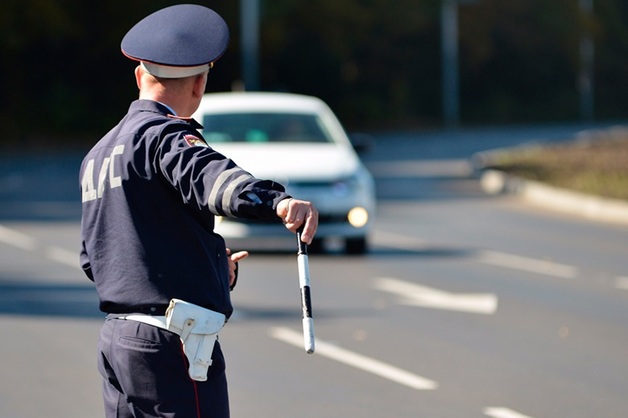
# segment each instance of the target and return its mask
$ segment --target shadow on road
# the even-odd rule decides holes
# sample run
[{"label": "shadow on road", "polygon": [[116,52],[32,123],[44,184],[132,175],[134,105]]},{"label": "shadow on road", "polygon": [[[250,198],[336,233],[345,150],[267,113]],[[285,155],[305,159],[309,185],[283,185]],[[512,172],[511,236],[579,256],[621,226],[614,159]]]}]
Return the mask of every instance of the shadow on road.
[{"label": "shadow on road", "polygon": [[[244,321],[248,322],[255,321],[285,321],[294,322],[296,318],[300,318],[301,312],[299,308],[294,309],[273,307],[265,307],[249,305],[242,303],[238,303],[235,308],[233,316],[229,321],[234,322]],[[321,320],[339,318],[364,318],[373,316],[377,313],[371,309],[316,309],[314,313],[315,320]]]},{"label": "shadow on road", "polygon": [[0,220],[22,220],[55,221],[80,220],[81,207],[80,202],[78,173],[83,154],[77,151],[68,151],[67,153],[35,154],[9,154],[5,152],[0,155]]},{"label": "shadow on road", "polygon": [[0,315],[42,316],[53,317],[84,318],[104,318],[104,314],[98,310],[98,298],[94,286],[88,283],[84,285],[38,283],[34,282],[0,281]]}]

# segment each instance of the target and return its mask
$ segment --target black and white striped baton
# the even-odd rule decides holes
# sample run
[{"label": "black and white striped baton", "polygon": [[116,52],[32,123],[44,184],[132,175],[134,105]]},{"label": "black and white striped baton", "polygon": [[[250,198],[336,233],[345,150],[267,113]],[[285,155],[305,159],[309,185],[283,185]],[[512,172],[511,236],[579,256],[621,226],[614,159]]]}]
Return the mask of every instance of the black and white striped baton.
[{"label": "black and white striped baton", "polygon": [[296,234],[298,246],[298,254],[297,259],[301,294],[302,316],[303,325],[304,347],[308,354],[312,354],[315,349],[315,343],[311,303],[310,284],[309,263],[307,249],[307,244],[301,240],[301,235],[303,230],[301,226]]}]

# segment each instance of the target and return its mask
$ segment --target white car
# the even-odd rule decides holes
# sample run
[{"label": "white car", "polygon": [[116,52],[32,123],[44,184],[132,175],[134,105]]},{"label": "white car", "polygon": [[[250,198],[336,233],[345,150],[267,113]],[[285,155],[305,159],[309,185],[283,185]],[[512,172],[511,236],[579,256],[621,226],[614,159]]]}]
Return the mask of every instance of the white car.
[{"label": "white car", "polygon": [[[361,254],[367,252],[369,231],[372,224],[376,206],[374,180],[360,160],[347,134],[329,107],[318,98],[288,93],[236,92],[204,94],[198,111],[192,116],[204,126],[202,133],[210,146],[233,160],[240,166],[258,178],[274,180],[284,185],[288,193],[297,198],[312,201],[319,212],[319,226],[313,247],[322,249],[329,237],[344,245],[344,251],[349,254]],[[269,238],[293,236],[280,222],[275,223],[223,218],[217,220],[216,232],[228,239],[264,237]]]}]

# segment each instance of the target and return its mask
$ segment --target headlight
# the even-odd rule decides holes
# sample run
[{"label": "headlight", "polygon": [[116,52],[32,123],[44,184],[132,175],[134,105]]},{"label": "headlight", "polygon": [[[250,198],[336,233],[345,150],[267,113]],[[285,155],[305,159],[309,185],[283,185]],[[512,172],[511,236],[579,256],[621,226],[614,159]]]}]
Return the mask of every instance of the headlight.
[{"label": "headlight", "polygon": [[369,215],[367,210],[362,207],[354,207],[349,211],[348,216],[348,220],[350,224],[354,227],[359,228],[364,226],[367,224]]}]

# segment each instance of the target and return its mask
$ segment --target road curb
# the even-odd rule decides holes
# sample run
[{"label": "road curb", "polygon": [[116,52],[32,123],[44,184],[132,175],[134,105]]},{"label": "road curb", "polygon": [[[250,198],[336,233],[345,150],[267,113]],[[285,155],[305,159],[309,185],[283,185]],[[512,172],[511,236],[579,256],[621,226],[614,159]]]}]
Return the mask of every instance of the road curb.
[{"label": "road curb", "polygon": [[596,221],[628,225],[628,202],[621,200],[603,198],[554,187],[539,182],[522,179],[494,169],[485,169],[480,176],[480,182],[483,190],[490,195],[505,194],[516,194],[527,202],[536,206],[579,216]]},{"label": "road curb", "polygon": [[[535,206],[582,217],[590,220],[624,225],[628,225],[628,202],[624,200],[605,198],[551,186],[540,182],[524,179],[490,167],[495,160],[505,153],[521,149],[526,149],[543,146],[538,143],[529,143],[513,148],[492,150],[479,153],[473,155],[471,161],[475,174],[479,178],[482,189],[485,193],[492,195],[509,194],[516,195],[526,202]],[[600,133],[599,132],[585,132],[575,141],[588,141],[593,140],[594,135]]]}]

